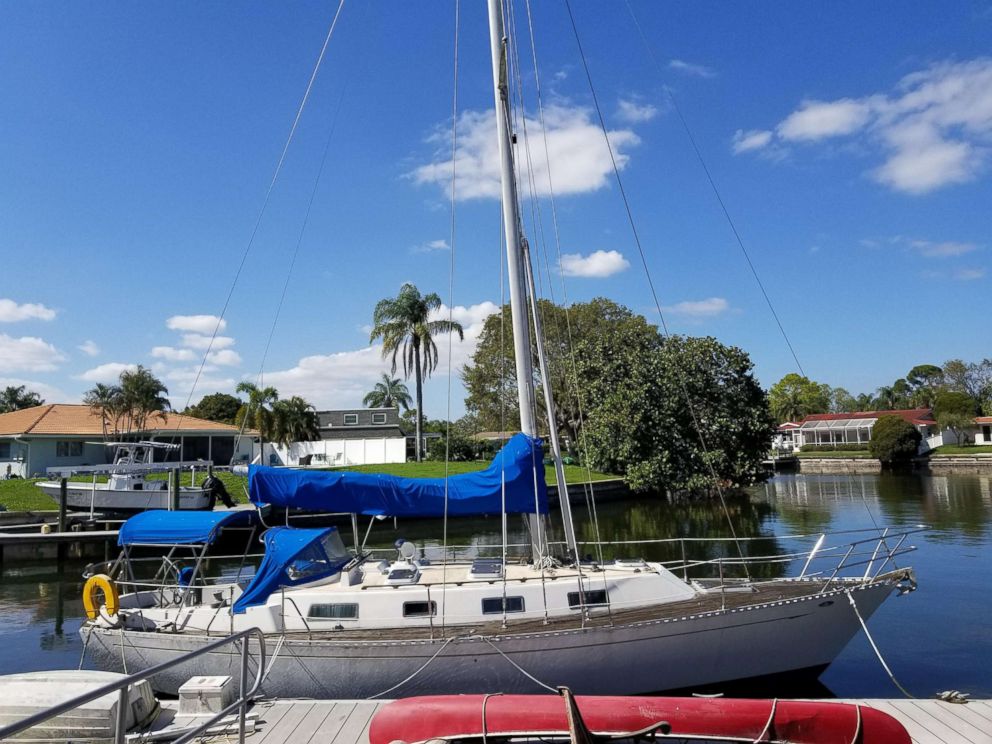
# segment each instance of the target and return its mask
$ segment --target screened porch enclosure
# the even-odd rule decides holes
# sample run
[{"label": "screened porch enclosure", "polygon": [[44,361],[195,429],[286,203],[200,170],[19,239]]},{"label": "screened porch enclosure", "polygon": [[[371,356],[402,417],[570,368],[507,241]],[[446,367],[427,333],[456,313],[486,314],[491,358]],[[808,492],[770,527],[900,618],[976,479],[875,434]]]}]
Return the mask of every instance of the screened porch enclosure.
[{"label": "screened porch enclosure", "polygon": [[798,428],[799,440],[798,445],[839,444],[859,444],[869,442],[871,437],[871,428],[877,419],[871,418],[863,418],[805,422]]}]

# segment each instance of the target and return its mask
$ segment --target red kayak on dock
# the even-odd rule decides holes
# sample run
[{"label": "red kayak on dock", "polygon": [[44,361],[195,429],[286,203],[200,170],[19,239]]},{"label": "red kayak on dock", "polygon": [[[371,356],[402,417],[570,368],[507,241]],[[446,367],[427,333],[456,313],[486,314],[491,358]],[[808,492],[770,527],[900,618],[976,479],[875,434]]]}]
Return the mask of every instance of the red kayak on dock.
[{"label": "red kayak on dock", "polygon": [[437,740],[453,741],[538,740],[545,742],[568,741],[579,744],[630,739],[674,739],[792,743],[801,744],[910,744],[911,738],[903,726],[888,714],[863,705],[829,702],[708,698],[574,696],[566,689],[560,695],[462,695],[413,697],[388,704],[373,717],[369,732],[370,744],[415,743]]}]

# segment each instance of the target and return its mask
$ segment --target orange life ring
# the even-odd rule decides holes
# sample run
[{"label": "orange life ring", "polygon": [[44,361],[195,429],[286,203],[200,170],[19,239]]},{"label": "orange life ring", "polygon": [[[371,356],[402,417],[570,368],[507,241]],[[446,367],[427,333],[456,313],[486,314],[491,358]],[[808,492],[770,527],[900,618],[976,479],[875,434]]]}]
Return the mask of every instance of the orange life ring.
[{"label": "orange life ring", "polygon": [[84,585],[82,598],[87,617],[91,620],[96,620],[100,614],[100,606],[98,602],[98,592],[103,594],[103,604],[108,615],[113,616],[117,615],[120,605],[120,600],[117,588],[111,577],[105,574],[95,574],[88,579]]}]

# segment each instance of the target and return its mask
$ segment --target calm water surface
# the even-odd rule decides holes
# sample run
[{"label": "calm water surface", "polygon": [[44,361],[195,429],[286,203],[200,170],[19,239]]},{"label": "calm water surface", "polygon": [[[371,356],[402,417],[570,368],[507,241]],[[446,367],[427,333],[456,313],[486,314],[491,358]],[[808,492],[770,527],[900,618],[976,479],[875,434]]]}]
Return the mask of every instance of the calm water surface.
[{"label": "calm water surface", "polygon": [[[920,589],[910,595],[889,598],[868,624],[896,677],[915,695],[925,697],[944,689],[966,690],[976,697],[992,698],[992,476],[864,475],[793,475],[777,477],[752,491],[751,497],[728,504],[739,536],[763,538],[745,545],[752,555],[778,554],[795,549],[801,543],[788,536],[872,527],[875,523],[902,527],[925,523],[931,529],[912,538],[918,550],[899,561],[916,569]],[[80,598],[82,561],[70,561],[60,577],[52,560],[40,564],[6,561],[0,576],[0,673],[78,667],[83,647],[77,634],[83,612]],[[727,537],[730,531],[723,510],[714,503],[671,505],[658,498],[599,505],[599,530],[604,540],[633,540],[664,537]],[[762,690],[762,694],[885,697],[899,696],[860,633],[821,678],[822,686],[798,691],[794,688]],[[453,521],[448,543],[491,545],[500,543],[498,520]],[[387,545],[400,536],[422,543],[436,543],[440,527],[429,522],[401,523],[396,531],[388,521],[377,526],[379,544]],[[655,559],[679,558],[672,546],[644,545],[620,548],[620,553]],[[690,558],[734,553],[732,543],[706,543],[689,547]],[[593,540],[596,532],[582,510],[576,517],[584,539]],[[767,574],[796,573],[802,566],[781,564]],[[514,528],[510,541],[522,540],[523,534]]]}]

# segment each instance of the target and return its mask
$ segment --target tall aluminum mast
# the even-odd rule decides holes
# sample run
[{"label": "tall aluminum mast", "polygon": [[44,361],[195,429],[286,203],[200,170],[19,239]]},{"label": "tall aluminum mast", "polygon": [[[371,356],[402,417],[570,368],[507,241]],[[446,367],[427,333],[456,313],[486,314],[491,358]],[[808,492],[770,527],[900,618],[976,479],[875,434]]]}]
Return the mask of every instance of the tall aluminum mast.
[{"label": "tall aluminum mast", "polygon": [[[506,40],[504,33],[501,0],[488,0],[490,34],[495,104],[501,172],[502,196],[502,209],[506,246],[516,372],[521,426],[522,432],[534,438],[538,435],[535,416],[530,327],[527,318],[526,282],[520,243],[521,233],[513,161],[510,126],[511,118],[507,76]],[[529,516],[533,552],[535,560],[544,555],[546,542],[543,518],[539,514]]]}]

